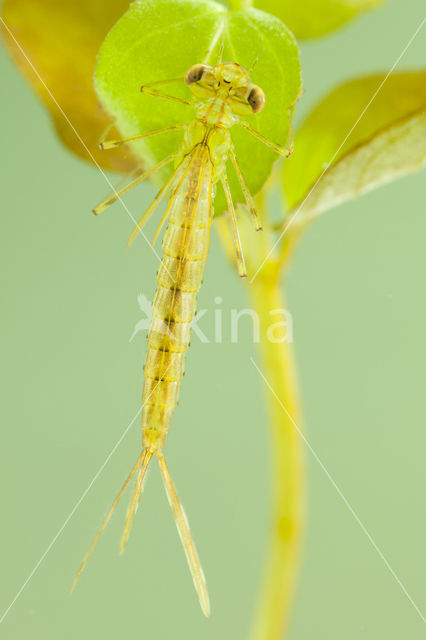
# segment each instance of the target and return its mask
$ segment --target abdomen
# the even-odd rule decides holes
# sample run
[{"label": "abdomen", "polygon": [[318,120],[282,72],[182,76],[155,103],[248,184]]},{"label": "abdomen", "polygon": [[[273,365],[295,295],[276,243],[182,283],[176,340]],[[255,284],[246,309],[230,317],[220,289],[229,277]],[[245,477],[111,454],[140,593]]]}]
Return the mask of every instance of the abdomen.
[{"label": "abdomen", "polygon": [[188,170],[174,196],[170,207],[169,222],[163,241],[163,256],[157,276],[158,287],[154,298],[152,311],[153,317],[148,337],[148,349],[144,371],[145,377],[142,400],[143,404],[142,425],[144,446],[155,449],[161,449],[170,426],[172,415],[177,402],[179,387],[184,371],[184,360],[190,337],[190,326],[196,312],[196,297],[202,281],[208,250],[211,215],[212,185],[212,168],[207,147],[199,146],[193,150]]}]

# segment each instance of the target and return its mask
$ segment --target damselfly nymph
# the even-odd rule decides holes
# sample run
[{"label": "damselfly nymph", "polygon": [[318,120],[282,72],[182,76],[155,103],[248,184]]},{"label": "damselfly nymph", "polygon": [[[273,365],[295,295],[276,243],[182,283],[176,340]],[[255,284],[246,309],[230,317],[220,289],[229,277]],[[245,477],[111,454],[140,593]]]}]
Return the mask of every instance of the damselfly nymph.
[{"label": "damselfly nymph", "polygon": [[[246,272],[234,205],[227,177],[227,162],[233,164],[256,229],[260,230],[261,226],[253,201],[236,156],[230,132],[232,127],[239,126],[281,155],[287,157],[289,152],[263,137],[244,121],[244,116],[259,113],[264,108],[266,99],[262,89],[252,83],[248,72],[237,62],[220,62],[215,65],[196,64],[189,69],[184,77],[154,82],[141,87],[141,92],[157,98],[194,105],[195,117],[192,122],[143,133],[121,140],[103,142],[102,147],[106,149],[146,137],[162,135],[179,128],[183,130],[182,141],[175,155],[165,158],[156,166],[135,178],[124,188],[108,197],[93,210],[98,215],[135,185],[170,163],[174,162],[174,170],[130,236],[129,244],[166,197],[170,196],[154,239],[158,236],[163,225],[168,222],[163,241],[163,255],[157,276],[158,286],[152,306],[153,317],[148,336],[148,348],[144,370],[142,422],[142,451],[100,528],[77,574],[77,581],[95,545],[132,478],[136,475],[136,481],[125,521],[120,550],[124,549],[140,501],[149,464],[152,458],[156,457],[202,609],[209,616],[210,606],[205,578],[186,517],[167,468],[163,448],[177,402],[180,383],[183,375],[185,354],[189,345],[190,327],[195,313],[197,293],[201,285],[207,257],[216,185],[221,182],[224,190],[234,243],[239,274],[244,277]],[[157,86],[179,81],[186,83],[192,95],[186,100],[161,92]]]}]

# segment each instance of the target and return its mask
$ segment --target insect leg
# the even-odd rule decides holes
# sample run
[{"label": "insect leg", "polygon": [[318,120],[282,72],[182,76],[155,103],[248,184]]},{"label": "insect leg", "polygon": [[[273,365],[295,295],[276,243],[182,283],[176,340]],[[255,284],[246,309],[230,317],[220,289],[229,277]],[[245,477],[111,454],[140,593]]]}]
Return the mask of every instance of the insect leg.
[{"label": "insect leg", "polygon": [[145,94],[153,97],[157,97],[169,101],[187,105],[192,105],[191,101],[167,94],[152,88],[155,84],[156,85],[166,84],[174,82],[185,82],[183,77],[169,79],[156,81],[145,84],[140,87],[140,91]]},{"label": "insect leg", "polygon": [[182,165],[185,160],[188,161],[185,157],[176,168],[174,172],[167,182],[163,186],[158,193],[147,210],[136,225],[131,234],[127,243],[127,248],[131,245],[137,235],[161,203],[166,195],[168,190],[172,187],[176,180],[178,180],[182,171]]},{"label": "insect leg", "polygon": [[115,127],[116,123],[116,119],[114,117],[107,125],[103,131],[103,132],[101,136],[98,141],[98,145],[102,148],[102,145],[111,130]]},{"label": "insect leg", "polygon": [[203,613],[208,617],[210,613],[210,605],[206,582],[194,541],[191,534],[187,518],[174,486],[167,467],[165,459],[162,453],[157,453],[159,466],[169,503],[173,513],[178,531],[184,550]]},{"label": "insect leg", "polygon": [[110,519],[117,505],[124,493],[135,472],[137,471],[143,460],[144,452],[142,452],[120,491],[113,503],[105,518],[81,564],[71,588],[71,592],[72,592],[82,572],[83,571],[92,552],[95,547],[97,542]]},{"label": "insect leg", "polygon": [[169,200],[169,202],[163,215],[157,228],[151,243],[151,248],[153,249],[155,244],[168,217],[170,210],[170,208],[174,200],[176,194],[178,190],[181,186],[184,179],[188,173],[191,163],[190,161],[187,166],[181,175],[177,184],[174,188],[172,195]]},{"label": "insect leg", "polygon": [[141,499],[147,474],[148,466],[153,454],[150,450],[145,450],[139,470],[134,490],[128,509],[127,513],[120,545],[120,553],[122,553],[127,543],[128,539],[135,515]]},{"label": "insect leg", "polygon": [[117,146],[142,139],[156,136],[164,133],[183,128],[187,125],[185,124],[179,124],[147,132],[141,134],[137,134],[123,139],[115,140],[110,140],[100,143],[100,149],[106,150],[117,147]]},{"label": "insect leg", "polygon": [[230,153],[232,162],[233,162],[246,202],[250,210],[255,226],[256,231],[262,231],[262,226],[257,210],[255,206],[254,201],[245,181],[239,162],[235,153],[234,149],[232,148]]},{"label": "insect leg", "polygon": [[245,263],[237,221],[234,205],[233,203],[228,181],[226,175],[224,175],[221,180],[224,189],[227,202],[227,207],[231,225],[231,229],[235,247],[236,253],[238,273],[239,273],[240,277],[245,278],[247,274]]},{"label": "insect leg", "polygon": [[93,209],[93,214],[98,215],[101,213],[112,204],[119,199],[136,185],[150,177],[156,172],[168,164],[173,160],[173,156],[169,156],[154,167],[138,176],[123,188],[119,190],[115,190]]},{"label": "insect leg", "polygon": [[288,158],[291,154],[293,150],[293,140],[288,149],[279,146],[266,138],[243,121],[239,121],[238,124],[248,131],[248,132],[259,140],[264,144],[270,148],[283,157]]}]

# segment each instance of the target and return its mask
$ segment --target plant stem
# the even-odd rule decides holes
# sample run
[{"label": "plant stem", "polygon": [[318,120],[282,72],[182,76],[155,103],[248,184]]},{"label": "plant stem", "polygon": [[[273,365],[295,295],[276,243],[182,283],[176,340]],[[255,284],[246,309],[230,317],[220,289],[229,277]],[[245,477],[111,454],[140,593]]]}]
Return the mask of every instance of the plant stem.
[{"label": "plant stem", "polygon": [[273,462],[272,476],[273,484],[272,519],[269,537],[267,560],[260,601],[251,636],[251,640],[281,640],[283,632],[288,626],[298,566],[303,520],[304,481],[302,447],[303,442],[292,421],[281,406],[280,401],[295,423],[299,425],[299,406],[292,347],[288,342],[272,343],[268,337],[268,329],[277,319],[271,318],[270,310],[285,309],[278,276],[278,268],[272,270],[266,266],[249,287],[252,305],[259,315],[261,330],[260,352],[261,358],[260,369],[279,399],[279,403],[262,379],[261,384],[265,386],[269,414],[271,450]]},{"label": "plant stem", "polygon": [[[300,426],[299,402],[292,344],[277,333],[277,327],[273,328],[281,318],[269,312],[286,309],[280,281],[280,277],[288,263],[294,243],[289,233],[286,238],[289,248],[278,253],[270,252],[274,239],[267,226],[262,233],[255,233],[248,215],[239,215],[239,228],[243,244],[249,274],[258,272],[252,283],[247,277],[247,285],[252,307],[258,313],[260,328],[260,362],[256,363],[265,379],[259,375],[259,384],[264,390],[268,405],[270,444],[272,460],[272,515],[269,533],[266,565],[263,578],[260,602],[252,627],[251,640],[282,640],[284,629],[288,628],[291,608],[297,575],[304,516],[304,488],[303,441],[295,425]],[[223,216],[216,218],[215,225],[226,253],[235,264],[235,251],[226,221]],[[261,193],[257,198],[257,205],[265,221],[266,201]],[[279,400],[274,395],[268,385],[272,388]],[[265,265],[258,271],[259,264]]]}]

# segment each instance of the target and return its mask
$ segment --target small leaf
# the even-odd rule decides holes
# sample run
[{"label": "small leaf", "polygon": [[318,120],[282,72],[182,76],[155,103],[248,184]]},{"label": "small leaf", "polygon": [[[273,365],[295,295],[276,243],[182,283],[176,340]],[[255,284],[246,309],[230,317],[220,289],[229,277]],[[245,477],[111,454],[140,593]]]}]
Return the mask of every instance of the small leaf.
[{"label": "small leaf", "polygon": [[[426,71],[390,75],[374,98],[373,97],[386,76],[378,75],[356,79],[341,86],[333,91],[317,105],[302,125],[296,136],[294,154],[284,167],[284,182],[286,198],[290,207],[295,210],[303,203],[297,219],[302,222],[346,200],[351,199],[382,184],[417,170],[424,165],[426,157],[426,145],[424,112],[426,108]],[[370,105],[340,150],[336,152],[371,100]],[[325,173],[314,187],[325,168]]]},{"label": "small leaf", "polygon": [[[6,24],[77,131],[99,164],[105,168],[127,172],[134,166],[135,160],[127,149],[127,156],[120,150],[106,154],[99,149],[98,141],[111,120],[101,107],[93,87],[93,75],[98,49],[109,29],[128,6],[128,0],[115,0],[107,2],[100,0],[62,0],[56,3],[49,0],[4,0],[2,16]],[[58,134],[62,141],[70,150],[86,160],[90,160],[89,156],[59,109],[50,97],[44,85],[37,77],[27,60],[5,28],[2,28],[3,37],[13,59],[50,111]]]},{"label": "small leaf", "polygon": [[365,11],[382,4],[385,0],[255,0],[255,6],[280,18],[294,34],[297,39],[303,39],[319,37],[336,29]]},{"label": "small leaf", "polygon": [[[298,49],[293,37],[278,19],[253,9],[231,13],[222,5],[208,0],[146,0],[133,3],[109,33],[99,53],[95,77],[98,95],[124,136],[192,121],[194,117],[193,107],[151,97],[140,93],[141,84],[171,78],[181,78],[181,82],[175,82],[156,88],[180,98],[190,99],[192,94],[182,79],[190,65],[202,62],[216,64],[223,36],[225,40],[224,60],[237,62],[249,68],[259,59],[251,75],[254,82],[262,87],[266,95],[266,107],[262,113],[247,118],[247,122],[258,131],[278,144],[285,145],[289,131],[289,117],[300,90],[301,81]],[[242,169],[249,187],[253,194],[260,189],[269,175],[277,155],[241,128],[234,127],[232,134]],[[150,167],[177,150],[183,133],[178,131],[134,143],[135,151]],[[242,200],[242,195],[234,172],[230,172],[230,184],[235,197]],[[217,212],[223,209],[224,201],[220,193],[215,206]]]}]

